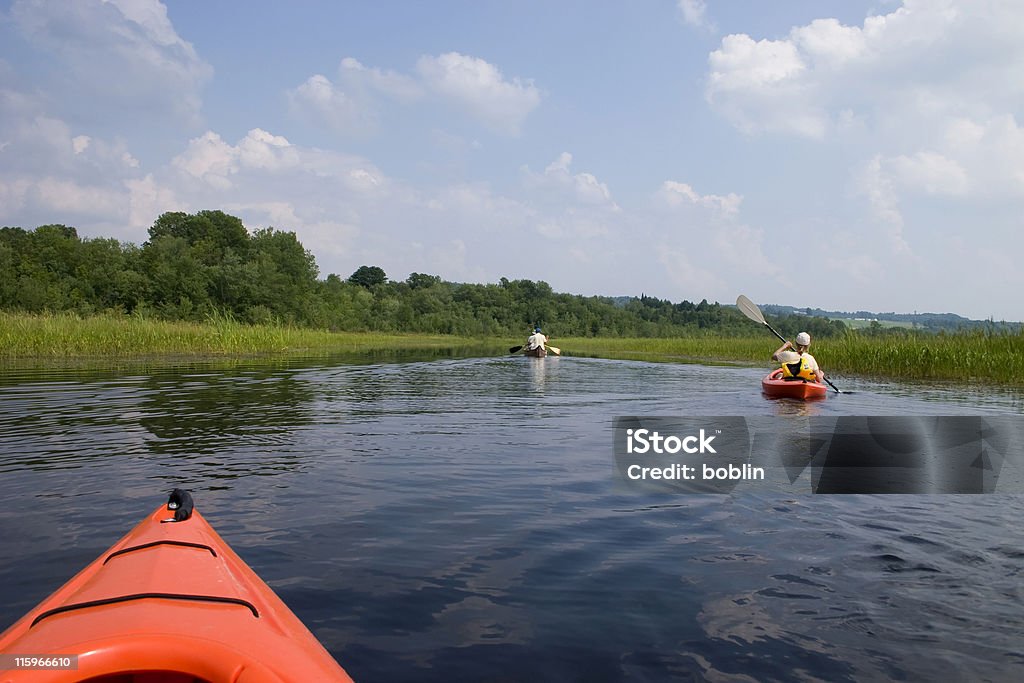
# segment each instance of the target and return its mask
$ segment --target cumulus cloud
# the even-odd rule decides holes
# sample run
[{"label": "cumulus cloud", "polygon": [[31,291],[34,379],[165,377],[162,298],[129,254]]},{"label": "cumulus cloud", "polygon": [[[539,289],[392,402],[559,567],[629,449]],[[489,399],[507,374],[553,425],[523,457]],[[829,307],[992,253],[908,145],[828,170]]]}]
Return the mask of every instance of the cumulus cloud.
[{"label": "cumulus cloud", "polygon": [[659,192],[660,199],[671,207],[677,207],[686,204],[701,206],[708,208],[720,216],[732,216],[737,215],[743,198],[733,192],[725,196],[715,195],[700,195],[689,184],[672,181],[665,181]]},{"label": "cumulus cloud", "polygon": [[339,74],[341,81],[355,88],[372,90],[400,102],[411,102],[420,98],[423,94],[422,85],[413,78],[395,71],[365,66],[355,58],[347,57],[341,61],[339,68]]},{"label": "cumulus cloud", "polygon": [[620,210],[614,201],[606,184],[598,180],[593,174],[585,172],[573,173],[570,168],[573,158],[572,154],[564,151],[539,174],[524,168],[525,184],[529,187],[543,192],[552,193],[561,201],[565,199],[582,206],[600,207],[609,212],[616,212]]},{"label": "cumulus cloud", "polygon": [[436,56],[424,56],[419,59],[412,75],[365,65],[355,58],[347,57],[341,60],[335,81],[321,74],[315,74],[287,94],[292,111],[299,117],[342,133],[363,135],[377,130],[381,124],[382,102],[386,101],[404,106],[422,105],[429,94],[436,101],[453,105],[493,131],[503,134],[517,134],[525,119],[540,103],[541,93],[530,80],[506,79],[497,67],[480,58],[450,52]]},{"label": "cumulus cloud", "polygon": [[518,133],[524,120],[540,103],[541,94],[531,80],[506,79],[497,67],[482,59],[453,52],[449,52],[436,57],[424,56],[417,63],[417,71],[428,88],[459,103],[487,125],[500,132]]},{"label": "cumulus cloud", "polygon": [[186,150],[171,161],[173,165],[189,175],[207,182],[211,185],[223,189],[231,187],[232,183],[229,177],[243,169],[259,169],[272,172],[278,172],[298,167],[300,163],[299,153],[283,136],[277,136],[258,128],[249,131],[246,136],[234,146],[224,142],[219,135],[211,131],[190,141]]},{"label": "cumulus cloud", "polygon": [[621,229],[622,210],[614,200],[607,185],[588,172],[572,172],[573,155],[564,151],[541,172],[535,172],[526,167],[522,169],[523,186],[528,198],[524,200],[537,218],[532,222],[531,231],[551,240],[591,240],[608,235]]},{"label": "cumulus cloud", "polygon": [[[709,54],[705,96],[712,107],[738,129],[751,136],[771,137],[831,157],[824,168],[849,168],[849,196],[828,199],[833,211],[844,211],[845,226],[833,228],[857,234],[825,257],[829,267],[868,288],[858,293],[880,298],[915,289],[921,301],[935,296],[947,272],[962,259],[999,265],[983,256],[981,245],[1019,243],[1012,225],[1019,225],[1020,202],[1024,195],[1024,132],[1018,119],[1024,99],[1024,41],[1020,41],[1024,4],[1010,2],[969,3],[950,0],[906,0],[892,11],[868,15],[860,25],[846,25],[833,18],[821,18],[777,36],[729,35]],[[957,248],[949,236],[963,230],[956,217],[983,211],[987,220],[972,224],[972,240]],[[900,286],[893,286],[894,273],[903,273]]]},{"label": "cumulus cloud", "polygon": [[342,133],[355,133],[372,129],[372,116],[367,104],[358,103],[340,87],[321,74],[314,74],[298,87],[288,92],[288,98],[292,110],[302,118]]},{"label": "cumulus cloud", "polygon": [[201,107],[200,90],[213,74],[212,67],[200,58],[193,46],[179,36],[168,18],[165,6],[156,0],[81,0],[71,3],[54,0],[16,0],[9,11],[13,23],[26,39],[59,59],[61,69],[56,75],[69,97],[62,105],[70,112],[90,108],[97,110],[114,107],[132,110],[144,109],[152,113],[172,111],[190,122],[198,121]]},{"label": "cumulus cloud", "polygon": [[1024,70],[1024,46],[1011,28],[1024,20],[1024,7],[1017,3],[955,3],[950,0],[927,2],[909,0],[890,14],[868,16],[861,26],[846,26],[831,17],[793,28],[785,37],[756,39],[744,33],[724,37],[719,48],[710,54],[706,94],[708,102],[742,130],[752,133],[780,132],[818,139],[840,131],[851,117],[865,122],[879,134],[894,125],[894,133],[909,133],[912,140],[950,116],[976,116],[1018,101],[1024,90],[1024,80],[1010,75]]}]

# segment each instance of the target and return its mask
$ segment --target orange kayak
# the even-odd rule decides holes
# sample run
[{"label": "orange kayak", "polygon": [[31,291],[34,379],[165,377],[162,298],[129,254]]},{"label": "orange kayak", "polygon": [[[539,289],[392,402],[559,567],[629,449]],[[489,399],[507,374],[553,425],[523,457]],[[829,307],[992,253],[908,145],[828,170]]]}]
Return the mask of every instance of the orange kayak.
[{"label": "orange kayak", "polygon": [[822,398],[827,395],[828,387],[824,383],[811,382],[801,379],[782,379],[782,369],[777,369],[762,379],[762,390],[765,395],[775,398],[788,398],[803,399]]},{"label": "orange kayak", "polygon": [[0,683],[86,681],[93,683],[272,683],[352,680],[297,617],[193,508],[189,493],[175,489],[167,506],[159,507],[128,534],[0,636]]}]

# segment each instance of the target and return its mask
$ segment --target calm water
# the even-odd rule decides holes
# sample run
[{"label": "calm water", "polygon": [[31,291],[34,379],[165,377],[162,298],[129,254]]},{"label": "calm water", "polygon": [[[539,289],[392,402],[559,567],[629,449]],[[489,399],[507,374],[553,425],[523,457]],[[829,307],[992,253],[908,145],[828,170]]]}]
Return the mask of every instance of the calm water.
[{"label": "calm water", "polygon": [[852,680],[1020,680],[1024,674],[1024,495],[837,496],[751,491],[728,496],[649,494],[626,487],[614,473],[610,423],[615,415],[772,415],[1021,414],[1024,408],[1020,394],[965,394],[947,389],[836,378],[837,385],[857,392],[809,404],[765,400],[759,393],[760,370],[560,358],[509,357],[368,363],[311,361],[269,365],[48,372],[5,370],[0,387],[0,629],[6,627],[114,542],[178,485],[191,489],[206,519],[297,613],[346,669],[359,681]]}]

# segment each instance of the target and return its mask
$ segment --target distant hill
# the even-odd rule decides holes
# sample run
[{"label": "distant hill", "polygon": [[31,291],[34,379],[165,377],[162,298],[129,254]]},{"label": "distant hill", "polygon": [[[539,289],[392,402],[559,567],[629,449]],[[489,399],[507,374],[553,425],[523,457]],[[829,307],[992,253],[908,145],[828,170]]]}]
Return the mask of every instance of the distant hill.
[{"label": "distant hill", "polygon": [[835,320],[840,320],[853,327],[865,327],[870,325],[873,320],[884,326],[896,326],[936,331],[942,330],[953,331],[960,329],[980,329],[984,328],[1017,331],[1021,328],[1022,323],[999,321],[970,319],[953,313],[908,313],[858,311],[852,312],[823,310],[818,308],[799,308],[791,306],[770,304],[760,307],[766,315],[807,315],[823,317]]}]

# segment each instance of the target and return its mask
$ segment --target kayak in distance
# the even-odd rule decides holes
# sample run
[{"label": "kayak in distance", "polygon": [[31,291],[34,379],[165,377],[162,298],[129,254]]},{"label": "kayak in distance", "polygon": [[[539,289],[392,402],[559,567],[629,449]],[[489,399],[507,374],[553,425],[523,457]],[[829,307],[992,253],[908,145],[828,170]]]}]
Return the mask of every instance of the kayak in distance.
[{"label": "kayak in distance", "polygon": [[546,357],[547,353],[546,348],[541,346],[534,349],[523,350],[524,355],[530,357],[534,357],[541,358]]},{"label": "kayak in distance", "polygon": [[352,682],[349,676],[291,610],[228,545],[195,510],[190,493],[176,488],[166,506],[161,506],[101,556],[0,635],[0,683],[87,681],[94,683],[261,683]]},{"label": "kayak in distance", "polygon": [[827,385],[802,379],[783,379],[782,374],[782,369],[777,369],[762,379],[762,390],[765,395],[774,398],[810,399],[823,398],[827,395],[828,389]]}]

